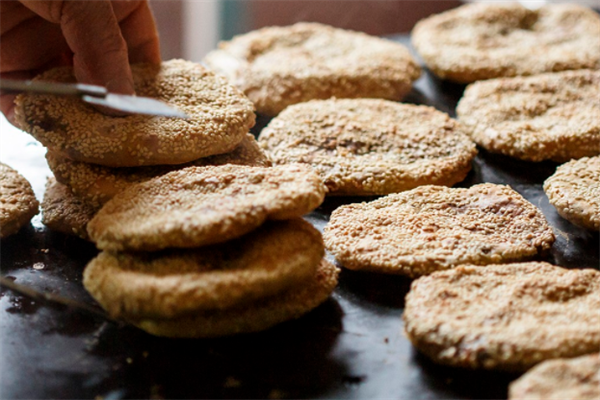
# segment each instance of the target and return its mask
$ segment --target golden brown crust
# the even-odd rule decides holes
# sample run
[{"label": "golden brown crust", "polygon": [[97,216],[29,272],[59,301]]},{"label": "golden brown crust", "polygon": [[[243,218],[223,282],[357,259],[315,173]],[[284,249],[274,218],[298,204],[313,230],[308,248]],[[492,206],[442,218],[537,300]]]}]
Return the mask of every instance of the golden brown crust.
[{"label": "golden brown crust", "polygon": [[84,285],[92,295],[113,317],[135,319],[180,317],[207,310],[242,306],[247,302],[283,291],[300,281],[307,279],[314,274],[316,267],[325,253],[320,233],[307,222],[300,219],[267,223],[254,232],[219,245],[195,249],[173,250],[155,253],[115,253],[103,252],[88,264],[84,272]]},{"label": "golden brown crust", "polygon": [[565,269],[546,263],[523,263],[482,267],[472,266],[461,266],[451,270],[437,272],[414,281],[406,298],[404,313],[405,330],[409,338],[418,349],[438,363],[461,367],[523,371],[544,360],[562,357],[573,357],[599,351],[600,341],[600,272],[592,269]]},{"label": "golden brown crust", "polygon": [[317,100],[290,106],[270,122],[260,135],[259,142],[276,164],[303,163],[311,165],[320,175],[328,189],[328,195],[363,195],[386,194],[403,191],[425,184],[452,185],[464,179],[471,167],[471,161],[476,155],[475,145],[464,132],[461,126],[447,115],[430,107],[410,105],[375,99],[333,99],[329,100]]},{"label": "golden brown crust", "polygon": [[545,361],[530,370],[517,380],[512,382],[509,387],[509,400],[596,400],[600,399],[600,353],[593,354],[569,359],[560,359]]},{"label": "golden brown crust", "polygon": [[600,71],[581,70],[544,74],[535,76],[499,79],[477,82],[468,86],[457,107],[457,113],[460,121],[478,144],[490,151],[530,161],[552,160],[562,162],[586,156],[600,155],[600,103],[597,98],[600,91]]},{"label": "golden brown crust", "polygon": [[200,166],[232,164],[267,167],[271,166],[271,162],[259,147],[254,136],[247,134],[245,139],[231,152],[202,158],[185,164],[142,167],[116,168],[108,167],[71,160],[49,152],[45,155],[49,166],[58,181],[70,187],[73,192],[91,204],[98,205],[104,204],[118,193],[136,183],[144,182],[155,177],[163,175],[174,170],[182,169],[191,166]]},{"label": "golden brown crust", "polygon": [[531,75],[547,72],[580,69],[600,69],[600,18],[593,10],[574,4],[559,4],[547,5],[535,10],[530,10],[517,3],[496,3],[468,4],[440,14],[429,17],[417,23],[412,32],[412,43],[430,69],[441,78],[466,83],[492,78]]},{"label": "golden brown crust", "polygon": [[544,182],[543,188],[551,203],[561,216],[575,224],[591,230],[600,231],[600,156],[585,158],[569,162],[558,167],[555,173]]},{"label": "golden brown crust", "polygon": [[88,225],[88,234],[101,250],[142,250],[151,251],[171,247],[194,247],[223,242],[240,236],[258,227],[266,220],[282,220],[304,215],[320,205],[324,198],[325,188],[317,174],[308,166],[298,164],[268,168],[231,165],[204,167],[189,167],[134,185],[112,198],[98,213]]},{"label": "golden brown crust", "polygon": [[38,213],[38,208],[39,204],[29,182],[15,170],[0,162],[0,238],[5,238],[17,232],[30,221],[32,217]]},{"label": "golden brown crust", "polygon": [[420,68],[407,49],[403,45],[357,32],[340,29],[316,23],[299,23],[285,27],[269,27],[238,36],[228,42],[222,42],[218,49],[208,54],[204,60],[211,68],[227,77],[231,83],[240,88],[255,105],[258,113],[274,116],[290,105],[314,99],[341,98],[383,98],[391,100],[400,100],[411,90],[412,82],[420,76]]},{"label": "golden brown crust", "polygon": [[53,178],[49,178],[46,184],[46,188],[41,206],[42,212],[42,223],[50,229],[70,235],[74,235],[86,240],[89,240],[86,228],[88,224],[100,207],[90,205],[72,193],[68,187],[58,182]]},{"label": "golden brown crust", "polygon": [[372,202],[345,205],[335,210],[324,230],[324,239],[327,248],[345,268],[406,275],[415,277],[465,264],[487,265],[527,260],[549,249],[555,238],[541,211],[509,187],[495,184],[479,184],[468,189],[425,186],[401,193],[388,195]]},{"label": "golden brown crust", "polygon": [[[169,60],[158,65],[142,64],[132,65],[136,95],[156,98],[177,107],[189,115],[188,119],[131,115],[124,117],[112,117],[103,114],[76,98],[34,94],[20,94],[16,100],[15,117],[21,128],[30,133],[52,151],[65,157],[79,161],[114,167],[140,166],[185,163],[199,158],[232,151],[243,139],[255,122],[252,103],[237,89],[228,84],[222,77],[217,76],[200,65],[181,60]],[[63,82],[74,82],[71,68],[58,68],[46,72],[35,79]]]},{"label": "golden brown crust", "polygon": [[130,321],[140,328],[154,335],[172,337],[215,337],[261,331],[269,328],[282,322],[298,318],[315,308],[326,300],[337,285],[339,269],[329,262],[322,260],[314,276],[290,289],[276,295],[256,300],[242,307],[227,309],[222,311],[206,312],[175,319],[150,319]]}]

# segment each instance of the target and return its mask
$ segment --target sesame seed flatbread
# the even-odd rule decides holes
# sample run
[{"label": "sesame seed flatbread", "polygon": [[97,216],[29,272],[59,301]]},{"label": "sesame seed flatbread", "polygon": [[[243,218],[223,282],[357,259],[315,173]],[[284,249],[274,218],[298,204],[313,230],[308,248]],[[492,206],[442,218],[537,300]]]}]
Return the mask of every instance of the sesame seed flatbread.
[{"label": "sesame seed flatbread", "polygon": [[555,173],[544,182],[543,188],[551,203],[561,216],[575,224],[591,230],[600,231],[600,156],[590,158],[586,157],[569,162],[558,167]]},{"label": "sesame seed flatbread", "polygon": [[600,353],[566,359],[559,359],[544,361],[510,384],[509,389],[509,400],[563,400],[567,399],[588,400],[596,400],[600,398]]},{"label": "sesame seed flatbread", "polygon": [[115,318],[170,318],[184,316],[201,311],[241,306],[250,301],[283,291],[312,276],[324,254],[324,249],[320,233],[307,222],[300,219],[285,221],[270,222],[249,234],[222,244],[192,249],[177,249],[151,253],[117,253],[103,252],[89,263],[84,272],[84,285],[96,300]]},{"label": "sesame seed flatbread", "polygon": [[413,29],[411,37],[413,44],[429,68],[441,78],[463,83],[468,83],[492,78],[531,75],[547,72],[580,69],[600,69],[600,16],[591,9],[576,4],[549,4],[533,10],[517,3],[483,2],[462,6],[422,20]]},{"label": "sesame seed flatbread", "polygon": [[457,116],[475,142],[490,151],[529,161],[551,160],[561,162],[586,156],[594,156],[600,154],[600,104],[598,100],[600,92],[600,71],[582,70],[545,74],[529,77],[506,78],[477,82],[468,86],[457,107]]},{"label": "sesame seed flatbread", "polygon": [[42,212],[42,223],[52,230],[64,233],[70,235],[74,235],[86,240],[90,240],[87,233],[87,225],[99,209],[99,207],[91,205],[75,195],[68,187],[58,182],[53,178],[49,178],[46,184],[46,188],[41,206]]},{"label": "sesame seed flatbread", "polygon": [[260,134],[259,143],[276,164],[303,163],[311,165],[321,176],[328,190],[328,195],[373,195],[394,193],[427,184],[452,185],[463,180],[471,168],[471,162],[477,153],[475,145],[465,133],[461,125],[447,115],[430,107],[401,104],[385,100],[373,99],[332,99],[312,101],[291,106],[274,118]]},{"label": "sesame seed flatbread", "polygon": [[65,158],[51,152],[47,152],[46,159],[57,180],[70,187],[75,194],[91,204],[99,206],[105,203],[118,193],[136,183],[140,183],[175,170],[193,166],[221,165],[230,164],[267,167],[272,165],[270,161],[259,147],[254,136],[247,134],[245,139],[231,152],[202,158],[185,164],[142,167],[115,168],[80,162]]},{"label": "sesame seed flatbread", "polygon": [[592,269],[565,269],[546,263],[523,263],[482,267],[472,266],[461,266],[452,270],[437,272],[414,281],[406,298],[404,313],[405,331],[411,341],[418,349],[436,362],[453,366],[514,371],[523,371],[544,360],[563,357],[573,357],[599,351],[600,341],[600,271]]},{"label": "sesame seed flatbread", "polygon": [[[55,153],[74,160],[113,167],[120,167],[186,163],[200,158],[232,151],[243,139],[255,122],[252,103],[237,89],[228,84],[224,78],[215,75],[201,65],[182,60],[169,60],[158,65],[144,64],[131,65],[137,95],[159,99],[180,109],[189,115],[190,119],[159,117],[135,114],[122,117],[107,116],[77,98],[35,94],[20,94],[16,100],[15,116],[18,125]],[[64,67],[47,71],[35,79],[73,83],[75,79],[71,68]]]},{"label": "sesame seed flatbread", "polygon": [[227,77],[231,83],[241,89],[255,105],[258,113],[271,116],[276,115],[289,105],[314,99],[341,98],[382,98],[399,101],[411,90],[412,82],[420,76],[420,68],[404,45],[362,33],[340,29],[316,23],[298,23],[292,26],[264,28],[234,37],[231,41],[220,43],[219,48],[209,53],[203,60],[209,67]]},{"label": "sesame seed flatbread", "polygon": [[480,184],[467,189],[436,186],[422,186],[412,190],[386,196],[371,202],[341,206],[332,213],[330,220],[324,229],[324,239],[327,248],[343,266],[352,269],[405,275],[416,277],[463,264],[487,265],[527,260],[547,251],[555,240],[554,234],[540,210],[506,185]]},{"label": "sesame seed flatbread", "polygon": [[228,309],[217,312],[206,312],[175,319],[144,319],[131,322],[140,328],[154,335],[172,337],[216,337],[261,331],[288,320],[296,319],[315,308],[326,300],[337,285],[339,269],[328,261],[322,260],[315,274],[309,279],[282,293],[252,302],[242,307]]},{"label": "sesame seed flatbread", "polygon": [[266,220],[282,220],[304,215],[320,205],[324,198],[325,188],[317,174],[309,167],[301,164],[280,166],[270,168],[229,165],[224,166],[190,167],[172,172],[135,185],[119,193],[104,205],[88,225],[88,233],[99,249],[108,250],[138,250],[151,251],[172,247],[195,247],[227,241],[249,232],[261,225]]},{"label": "sesame seed flatbread", "polygon": [[5,164],[0,163],[0,238],[5,238],[17,232],[30,221],[32,217],[38,213],[38,208],[39,204],[29,182],[15,170]]}]

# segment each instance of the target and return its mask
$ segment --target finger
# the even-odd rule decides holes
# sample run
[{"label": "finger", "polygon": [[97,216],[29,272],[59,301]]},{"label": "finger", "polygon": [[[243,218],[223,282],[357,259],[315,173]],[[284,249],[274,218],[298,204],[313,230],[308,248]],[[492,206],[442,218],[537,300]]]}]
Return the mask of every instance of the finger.
[{"label": "finger", "polygon": [[60,22],[61,28],[66,41],[73,52],[73,60],[74,72],[78,81],[105,86],[111,92],[134,94],[133,81],[128,61],[127,47],[109,0],[78,1],[39,1],[23,0],[23,4],[44,18],[52,22]]},{"label": "finger", "polygon": [[59,54],[66,52],[69,48],[58,25],[49,22],[39,17],[25,19],[11,29],[3,33],[1,37],[0,56],[0,72],[7,72],[38,69],[52,60]]},{"label": "finger", "polygon": [[0,33],[3,34],[12,29],[24,21],[31,18],[39,18],[37,15],[17,1],[5,1],[0,3]]},{"label": "finger", "polygon": [[[112,3],[114,12],[119,22],[122,34],[127,43],[130,63],[138,63],[142,62],[155,63],[160,63],[161,59],[158,33],[152,12],[147,1],[113,1]],[[131,6],[135,4],[135,8]]]},{"label": "finger", "polygon": [[68,44],[74,54],[73,62],[75,75],[79,81],[84,82],[103,85],[111,92],[133,94],[133,80],[129,66],[127,48],[111,6],[108,1],[90,1],[86,2],[72,1],[67,1],[63,9],[61,24],[62,29]]}]

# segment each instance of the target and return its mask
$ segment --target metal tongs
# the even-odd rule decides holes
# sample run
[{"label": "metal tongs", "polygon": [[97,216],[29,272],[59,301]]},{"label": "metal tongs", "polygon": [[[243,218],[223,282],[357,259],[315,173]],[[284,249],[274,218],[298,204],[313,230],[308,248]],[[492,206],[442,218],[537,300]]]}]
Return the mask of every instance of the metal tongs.
[{"label": "metal tongs", "polygon": [[87,103],[112,109],[118,111],[130,114],[140,114],[169,117],[184,118],[188,118],[187,114],[158,100],[150,98],[119,94],[109,93],[105,87],[87,84],[70,84],[42,81],[0,79],[0,90],[6,93],[11,92],[15,93],[22,92],[26,92],[78,97]]}]

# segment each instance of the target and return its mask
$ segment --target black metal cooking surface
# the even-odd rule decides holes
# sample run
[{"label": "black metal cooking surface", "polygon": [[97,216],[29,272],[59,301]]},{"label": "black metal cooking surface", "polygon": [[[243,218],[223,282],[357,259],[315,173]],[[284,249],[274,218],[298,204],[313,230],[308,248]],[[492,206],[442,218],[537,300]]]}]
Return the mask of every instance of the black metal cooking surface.
[{"label": "black metal cooking surface", "polygon": [[[106,400],[128,398],[326,398],[464,399],[506,398],[508,384],[518,375],[481,371],[471,371],[435,365],[415,350],[403,334],[401,316],[411,280],[401,277],[342,270],[339,286],[328,301],[299,320],[284,323],[265,332],[220,339],[169,339],[154,337],[132,327],[116,324],[77,310],[37,302],[4,289],[0,290],[0,398],[102,398]],[[18,234],[1,242],[1,274],[19,283],[91,304],[95,304],[81,285],[82,269],[97,252],[93,245],[82,240],[46,230],[38,218]],[[466,187],[482,182],[508,184],[542,210],[558,238],[545,260],[567,268],[587,267],[599,268],[599,235],[571,225],[558,215],[542,191],[542,182],[554,172],[558,164],[524,162],[480,150],[470,174],[459,186]],[[426,73],[406,101],[431,105],[452,115],[465,86],[440,82]],[[24,162],[40,151],[39,146],[22,145],[12,149],[9,164],[19,164],[18,169],[30,178],[38,195],[42,194],[45,175],[49,174],[43,160]],[[321,230],[332,210],[342,204],[373,198],[331,198],[306,218]],[[269,121],[259,118],[255,133]]]}]

